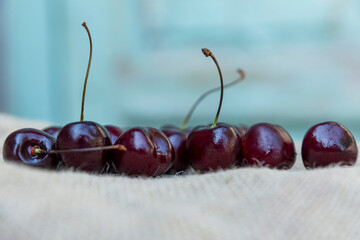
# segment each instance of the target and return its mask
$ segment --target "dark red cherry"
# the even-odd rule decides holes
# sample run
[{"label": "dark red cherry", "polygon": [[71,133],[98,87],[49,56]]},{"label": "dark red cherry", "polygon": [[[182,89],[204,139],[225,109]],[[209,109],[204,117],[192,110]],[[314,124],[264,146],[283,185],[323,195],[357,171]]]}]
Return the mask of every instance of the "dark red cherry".
[{"label": "dark red cherry", "polygon": [[51,135],[56,139],[61,129],[61,127],[57,126],[52,126],[47,128],[46,128],[41,131],[43,131]]},{"label": "dark red cherry", "polygon": [[[114,145],[116,141],[122,133],[124,131],[118,127],[111,125],[105,125],[104,127],[106,128],[109,133],[111,141],[112,144]],[[108,168],[107,173],[112,174],[117,174],[116,170],[115,169],[112,165],[109,164]],[[109,155],[109,159],[113,159],[112,158],[111,154],[112,155],[114,150],[110,150]]]},{"label": "dark red cherry", "polygon": [[[236,129],[239,136],[242,141],[243,141],[243,139],[245,135],[248,128],[246,125],[240,124],[238,125],[231,125],[234,126],[232,127]],[[242,166],[243,164],[243,155],[241,150],[241,156],[239,155],[237,163],[237,166]]]},{"label": "dark red cherry", "polygon": [[221,123],[217,124],[217,122],[220,112],[222,104],[224,89],[222,73],[218,63],[215,57],[211,51],[205,48],[201,50],[206,57],[211,57],[217,67],[220,79],[221,86],[220,99],[218,109],[213,124],[208,126],[199,126],[194,128],[188,137],[187,142],[187,146],[189,153],[190,164],[195,170],[203,172],[213,170],[230,168],[236,164],[242,157],[242,148],[241,139],[239,133],[232,125]]},{"label": "dark red cherry", "polygon": [[[80,122],[69,123],[60,130],[56,142],[56,150],[69,150],[89,148],[105,147],[111,145],[110,137],[108,131],[101,125],[97,123],[89,121],[83,121],[84,117],[84,107],[86,87],[89,74],[92,56],[92,42],[90,32],[85,22],[82,25],[87,32],[90,44],[90,52],[88,65],[84,83],[81,108]],[[100,172],[104,170],[107,164],[107,160],[109,159],[109,150],[100,149],[93,151],[85,151],[59,152],[58,155],[59,159],[65,167],[74,168],[80,170],[92,172]]]},{"label": "dark red cherry", "polygon": [[[167,125],[160,129],[166,134],[170,141],[173,146],[175,153],[175,159],[173,164],[169,172],[173,173],[177,173],[183,171],[187,169],[189,165],[189,160],[187,146],[186,147],[187,136],[191,133],[191,129],[185,128],[192,114],[196,108],[203,99],[210,94],[214,92],[222,89],[222,87],[218,87],[207,91],[198,98],[192,106],[182,123],[179,129],[175,126]],[[223,86],[223,88],[233,85],[241,81],[245,78],[245,72],[240,69],[238,71],[241,77]],[[239,131],[239,135],[242,136],[246,133],[242,128]]]},{"label": "dark red cherry", "polygon": [[170,169],[170,171],[174,172],[178,172],[186,170],[189,166],[189,161],[188,152],[186,144],[188,133],[184,130],[182,130],[174,126],[168,125],[166,125],[161,128],[162,132],[167,136],[173,147],[175,154],[174,162],[173,163]]},{"label": "dark red cherry", "polygon": [[329,121],[327,122],[320,123],[310,128],[305,135],[302,144],[302,157],[304,165],[308,169],[333,165],[354,165],[356,162],[358,154],[358,150],[356,142],[350,131],[340,124],[336,122]]},{"label": "dark red cherry", "polygon": [[281,127],[280,126],[267,123],[259,123],[250,127],[247,131],[243,140],[243,148],[244,166],[264,166],[272,168],[283,169],[290,169],[294,165],[296,158],[296,153],[294,143],[288,132]]},{"label": "dark red cherry", "polygon": [[124,173],[129,175],[157,176],[166,172],[172,165],[174,158],[174,151],[170,142],[163,132],[150,127],[135,127],[127,130],[119,137],[115,144],[122,144],[126,149],[126,151],[114,151],[112,162],[118,173]]},{"label": "dark red cherry", "polygon": [[233,126],[228,124],[218,123],[215,127],[207,126],[199,126],[193,129],[193,130],[188,137],[187,144],[189,155],[190,163],[194,170],[203,172],[220,169],[225,169],[233,167],[236,163],[242,159],[242,153],[241,138]]},{"label": "dark red cherry", "polygon": [[118,127],[111,125],[105,125],[104,127],[106,128],[110,135],[110,138],[113,145],[121,134],[122,134],[123,130]]},{"label": "dark red cherry", "polygon": [[16,131],[10,134],[6,139],[3,146],[3,157],[5,161],[12,161],[25,164],[31,166],[51,169],[55,169],[58,165],[58,161],[55,154],[49,153],[37,153],[35,149],[43,151],[47,151],[54,150],[55,146],[55,140],[52,136],[45,132],[36,129],[28,128],[24,128]]},{"label": "dark red cherry", "polygon": [[[198,98],[192,106],[189,111],[179,128],[169,125],[162,127],[161,129],[168,137],[170,141],[173,146],[175,153],[175,159],[173,164],[170,170],[171,173],[177,173],[183,171],[187,169],[189,165],[189,160],[187,146],[186,147],[187,136],[191,133],[191,129],[185,128],[192,114],[201,101],[207,96],[212,93],[222,89],[226,87],[231,86],[241,81],[245,78],[245,72],[240,69],[238,71],[240,75],[239,78],[225,85],[207,91]],[[242,136],[245,134],[243,129],[239,129],[239,135]]]},{"label": "dark red cherry", "polygon": [[240,124],[241,125],[234,125],[234,126],[238,132],[240,137],[241,138],[243,138],[245,136],[247,129],[248,131],[248,126]]},{"label": "dark red cherry", "polygon": [[[56,141],[56,150],[60,150],[77,149],[110,146],[111,144],[110,136],[105,128],[99,124],[89,121],[83,121],[66,124],[60,131]],[[92,172],[101,172],[104,168],[108,159],[109,150],[100,150],[95,151],[83,152],[76,152],[58,153],[58,157],[65,167]]]}]

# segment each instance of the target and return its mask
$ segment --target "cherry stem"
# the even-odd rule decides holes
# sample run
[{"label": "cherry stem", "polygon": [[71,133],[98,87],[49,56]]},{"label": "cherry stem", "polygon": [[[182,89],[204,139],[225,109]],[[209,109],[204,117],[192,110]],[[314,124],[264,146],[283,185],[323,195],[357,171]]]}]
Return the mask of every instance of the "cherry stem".
[{"label": "cherry stem", "polygon": [[87,82],[90,69],[91,62],[92,58],[92,41],[91,37],[90,32],[86,24],[86,22],[83,22],[82,25],[86,30],[88,34],[90,45],[90,52],[88,64],[87,69],[86,75],[84,83],[83,91],[82,100],[81,112],[80,121],[83,121],[84,117],[84,113],[83,115],[84,109],[85,94],[86,90]]},{"label": "cherry stem", "polygon": [[31,148],[30,153],[33,156],[41,154],[45,154],[62,153],[81,152],[86,152],[102,150],[116,150],[125,151],[127,150],[125,146],[120,144],[115,145],[99,147],[88,148],[74,149],[55,150],[51,150],[47,151],[40,148],[37,145]]},{"label": "cherry stem", "polygon": [[202,51],[205,56],[208,57],[210,56],[213,60],[217,67],[219,73],[221,85],[221,89],[220,100],[217,113],[214,120],[213,125],[212,123],[211,128],[215,127],[217,123],[218,119],[221,109],[223,98],[224,87],[223,83],[223,79],[222,75],[221,70],[217,61],[215,57],[212,52],[208,49],[207,48],[203,48]]},{"label": "cherry stem", "polygon": [[[217,87],[207,91],[200,96],[195,102],[192,106],[182,123],[180,127],[181,130],[184,130],[192,115],[196,108],[200,103],[203,99],[212,93],[221,89],[221,87]],[[236,79],[231,82],[224,85],[224,88],[231,86],[241,81],[246,77],[245,73],[242,69],[238,69],[237,71],[240,75],[240,77]]]}]

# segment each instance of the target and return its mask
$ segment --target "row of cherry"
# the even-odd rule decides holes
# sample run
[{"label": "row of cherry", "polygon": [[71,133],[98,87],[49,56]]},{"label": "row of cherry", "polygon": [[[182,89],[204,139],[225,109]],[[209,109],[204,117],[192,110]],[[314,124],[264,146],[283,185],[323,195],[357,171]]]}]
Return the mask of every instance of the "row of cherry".
[{"label": "row of cherry", "polygon": [[[244,72],[240,70],[240,78],[224,86],[221,70],[215,57],[207,48],[201,49],[206,57],[211,57],[216,64],[220,77],[221,87],[209,91],[202,95],[195,103],[179,129],[173,126],[165,126],[159,130],[149,127],[139,127],[131,128],[125,131],[114,126],[103,126],[97,123],[89,121],[83,121],[83,114],[85,93],[92,55],[92,43],[90,33],[85,23],[82,23],[90,39],[90,57],[84,85],[80,122],[69,123],[63,127],[50,127],[42,131],[30,128],[18,130],[10,134],[4,142],[3,151],[3,160],[24,163],[31,166],[54,169],[71,168],[83,171],[102,173],[115,173],[131,175],[157,176],[169,172],[177,172],[186,170],[191,166],[194,170],[203,172],[230,168],[236,166],[248,167],[253,166],[263,166],[280,169],[289,169],[295,164],[296,154],[294,143],[288,132],[278,125],[263,123],[256,124],[247,129],[247,127],[217,122],[221,110],[224,88],[238,82],[244,78]],[[306,168],[325,167],[333,164],[342,165],[352,165],[356,162],[358,151],[355,139],[347,129],[338,123],[334,122],[325,122],[314,126],[308,130],[304,138],[302,146],[302,158]],[[210,125],[198,126],[192,129],[186,129],[186,125],[192,113],[200,101],[210,93],[220,89],[221,91],[219,107],[214,122]]]},{"label": "row of cherry", "polygon": [[[164,126],[159,130],[149,127],[139,127],[131,128],[123,132],[120,128],[108,125],[104,127],[94,122],[83,121],[71,123],[63,127],[50,127],[42,131],[30,128],[17,130],[9,135],[5,141],[3,149],[3,156],[5,160],[19,162],[32,166],[51,169],[68,168],[97,173],[117,173],[131,175],[156,176],[166,173],[175,173],[184,171],[191,166],[194,170],[203,172],[230,168],[237,166],[241,167],[262,166],[280,169],[289,169],[295,164],[296,154],[294,144],[289,134],[280,126],[267,123],[259,123],[252,126],[248,129],[244,126],[238,126],[222,123],[218,123],[215,127],[203,126],[198,126],[191,131],[187,129],[183,130],[174,126]],[[324,167],[331,165],[352,165],[356,163],[358,151],[355,139],[347,129],[338,123],[334,122],[324,122],[310,128],[303,139],[302,148],[302,159],[306,168]]]}]

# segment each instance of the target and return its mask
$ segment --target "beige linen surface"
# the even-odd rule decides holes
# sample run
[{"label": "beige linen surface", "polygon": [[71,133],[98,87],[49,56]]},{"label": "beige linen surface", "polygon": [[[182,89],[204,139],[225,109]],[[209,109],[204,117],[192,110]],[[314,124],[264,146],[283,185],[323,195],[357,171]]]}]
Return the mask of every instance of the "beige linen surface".
[{"label": "beige linen surface", "polygon": [[[131,239],[135,240],[152,239],[207,239],[281,239],[360,239],[360,173],[358,165],[350,168],[333,168],[307,171],[302,167],[300,156],[294,169],[289,171],[282,171],[266,169],[236,169],[207,174],[143,179],[120,176],[102,176],[68,171],[60,172],[47,171],[5,163],[0,157],[0,239],[37,239]],[[0,113],[0,149],[8,133],[23,127],[44,127],[46,123],[18,119]],[[297,144],[298,154],[301,145]]]}]

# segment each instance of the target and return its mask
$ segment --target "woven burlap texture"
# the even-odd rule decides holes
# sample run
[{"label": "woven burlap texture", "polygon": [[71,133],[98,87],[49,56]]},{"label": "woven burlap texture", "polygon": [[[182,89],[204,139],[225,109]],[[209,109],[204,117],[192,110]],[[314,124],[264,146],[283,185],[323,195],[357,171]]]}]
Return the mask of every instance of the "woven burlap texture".
[{"label": "woven burlap texture", "polygon": [[[268,169],[235,169],[206,174],[192,174],[184,176],[153,178],[132,178],[121,176],[92,175],[85,173],[67,171],[61,172],[46,171],[7,163],[0,160],[0,239],[37,239],[130,239],[134,240],[153,239],[207,239],[287,239],[360,239],[360,170],[358,166],[346,168],[339,167],[306,171],[301,164],[301,157],[298,157],[296,167],[288,172]],[[44,127],[45,123],[17,119],[8,115],[0,114],[0,148],[9,133],[21,127]],[[300,143],[296,145],[299,153]]]}]

